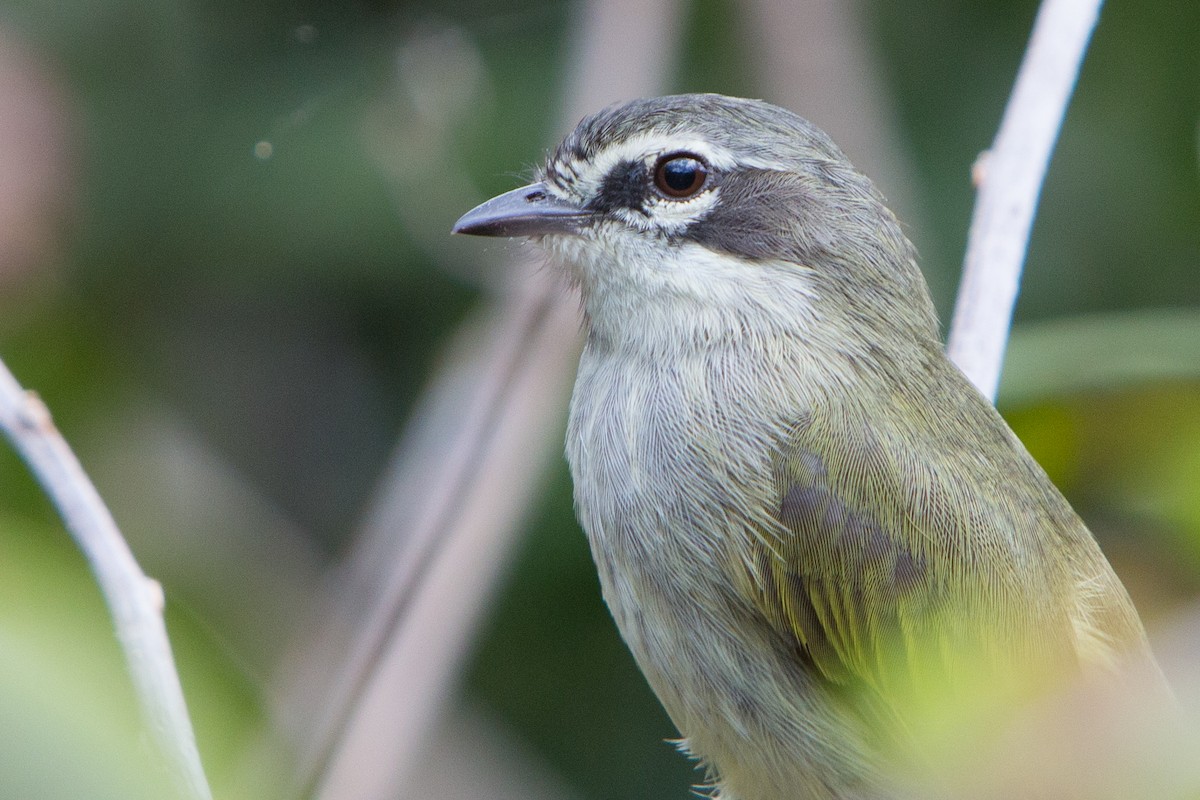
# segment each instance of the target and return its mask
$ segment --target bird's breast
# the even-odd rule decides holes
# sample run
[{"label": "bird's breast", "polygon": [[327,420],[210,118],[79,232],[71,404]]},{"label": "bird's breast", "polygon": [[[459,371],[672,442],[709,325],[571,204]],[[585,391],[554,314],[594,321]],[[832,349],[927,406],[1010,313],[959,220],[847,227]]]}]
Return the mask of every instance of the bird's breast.
[{"label": "bird's breast", "polygon": [[[785,408],[780,393],[747,391],[744,381],[720,360],[705,355],[662,362],[604,356],[584,351],[572,400],[567,443],[579,519],[588,536],[608,606],[638,664],[695,755],[719,767],[727,785],[741,784],[743,798],[788,796],[815,779],[811,759],[834,763],[855,752],[841,737],[828,735],[837,718],[827,697],[788,646],[737,589],[733,566],[751,549],[748,542],[778,524],[771,510],[779,504],[772,469],[773,452],[796,408]],[[789,786],[781,794],[762,785],[766,775]],[[832,797],[816,787],[797,796]],[[845,752],[823,752],[830,741]],[[759,761],[794,754],[779,763]]]},{"label": "bird's breast", "polygon": [[781,415],[767,411],[754,392],[732,393],[737,380],[722,373],[720,364],[701,356],[659,362],[648,360],[583,354],[573,396],[567,438],[567,454],[572,470],[578,514],[595,548],[615,558],[630,558],[637,564],[669,566],[694,568],[692,582],[723,581],[722,562],[738,556],[738,545],[749,526],[775,524],[763,511],[773,505],[776,492],[772,476],[773,441],[785,435],[785,424],[770,422]]},{"label": "bird's breast", "polygon": [[730,428],[753,413],[749,399],[735,408],[719,396],[711,366],[700,358],[658,363],[647,360],[599,357],[585,352],[575,386],[568,429],[567,453],[573,476],[577,512],[590,542],[608,603],[622,631],[649,676],[675,674],[674,664],[694,645],[676,640],[704,631],[713,636],[744,612],[730,596],[728,563],[739,556],[740,543],[749,535],[753,506],[763,508],[773,491],[768,454],[736,446]]}]

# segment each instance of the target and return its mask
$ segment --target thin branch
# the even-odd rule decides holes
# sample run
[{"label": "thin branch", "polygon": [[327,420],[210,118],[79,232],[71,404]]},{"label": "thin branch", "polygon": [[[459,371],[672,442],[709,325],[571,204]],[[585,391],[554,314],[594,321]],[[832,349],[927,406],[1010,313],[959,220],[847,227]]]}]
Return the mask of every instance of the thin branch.
[{"label": "thin branch", "polygon": [[[564,404],[577,324],[574,306],[561,304],[563,292],[549,282],[538,281],[487,320],[486,330],[470,330],[432,387],[434,404],[424,404],[417,425],[433,424],[443,436],[434,452],[409,439],[394,465],[361,545],[375,557],[384,557],[390,566],[373,586],[352,639],[342,644],[341,658],[327,676],[319,708],[308,707],[309,737],[299,765],[306,797],[390,797],[425,740],[424,732],[434,720],[495,576],[508,560],[519,518],[542,473],[551,448],[551,434],[559,429],[553,407]],[[335,617],[324,624],[354,624],[335,608]],[[391,536],[392,551],[385,554],[376,536]],[[354,565],[358,575],[368,565]]]},{"label": "thin branch", "polygon": [[1029,236],[1044,176],[1088,44],[1103,0],[1044,0],[1039,10],[1028,47],[993,146],[981,163],[983,175],[971,225],[963,275],[947,345],[948,355],[986,396],[994,400]]},{"label": "thin branch", "polygon": [[163,599],[161,586],[141,571],[110,513],[72,451],[53,424],[47,407],[34,393],[23,390],[6,366],[0,361],[0,426],[54,503],[74,539],[87,558],[109,608],[145,718],[183,797],[193,800],[211,800],[212,794],[205,777],[162,616]]}]

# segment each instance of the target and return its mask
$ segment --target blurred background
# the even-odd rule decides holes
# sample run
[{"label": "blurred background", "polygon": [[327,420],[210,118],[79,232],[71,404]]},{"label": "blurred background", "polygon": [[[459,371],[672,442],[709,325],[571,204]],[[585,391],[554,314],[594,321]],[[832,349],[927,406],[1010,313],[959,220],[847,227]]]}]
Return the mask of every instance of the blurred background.
[{"label": "blurred background", "polygon": [[[632,92],[717,91],[780,102],[823,126],[889,197],[917,246],[943,320],[948,320],[973,200],[970,165],[993,138],[1037,9],[1033,0],[559,2],[555,0],[271,0],[0,0],[0,355],[26,387],[39,391],[106,499],[146,572],[164,583],[170,632],[206,766],[218,798],[288,797],[300,786],[334,797],[682,798],[702,776],[665,741],[676,734],[636,670],[604,608],[585,541],[574,520],[561,443],[575,329],[574,300],[520,250],[500,242],[450,239],[453,220],[485,197],[516,186],[581,113]],[[1200,552],[1200,4],[1169,0],[1113,1],[1103,11],[1050,171],[1032,241],[1000,401],[1001,410],[1095,531],[1165,653],[1197,643]],[[101,597],[55,513],[10,448],[0,450],[0,795],[17,798],[158,796],[161,789]],[[338,678],[337,655],[355,652],[371,614],[429,614],[428,632],[407,639],[407,658],[432,666],[419,679],[401,671],[387,702],[362,705],[404,724],[353,759],[345,754],[351,714],[328,713],[371,680]],[[403,613],[373,612],[375,596],[409,597],[391,563],[405,553],[450,588],[449,600],[399,603]],[[410,531],[453,532],[468,507],[478,536],[455,550],[434,535],[413,546]],[[486,458],[461,437],[492,428],[509,430]]]}]

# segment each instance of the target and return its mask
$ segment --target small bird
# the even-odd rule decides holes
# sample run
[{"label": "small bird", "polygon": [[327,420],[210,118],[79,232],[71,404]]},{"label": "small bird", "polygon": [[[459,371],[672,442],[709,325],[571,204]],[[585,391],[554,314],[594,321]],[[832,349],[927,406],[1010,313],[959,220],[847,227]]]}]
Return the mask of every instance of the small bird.
[{"label": "small bird", "polygon": [[906,768],[922,760],[916,741],[950,710],[981,718],[1070,677],[1119,673],[1130,663],[1154,664],[1138,613],[1089,531],[999,415],[946,357],[916,253],[879,193],[820,130],[790,111],[759,101],[704,94],[641,99],[608,108],[583,120],[549,157],[536,182],[487,201],[458,220],[455,233],[533,238],[560,264],[581,292],[586,336],[571,403],[566,446],[578,517],[589,540],[608,606],[634,657],[722,800],[842,800],[903,796]]}]

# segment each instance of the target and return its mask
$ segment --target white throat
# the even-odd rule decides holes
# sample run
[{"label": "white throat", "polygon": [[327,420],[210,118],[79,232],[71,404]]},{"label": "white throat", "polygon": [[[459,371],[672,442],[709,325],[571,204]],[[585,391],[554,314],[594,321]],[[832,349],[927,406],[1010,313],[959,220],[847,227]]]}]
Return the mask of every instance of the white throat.
[{"label": "white throat", "polygon": [[580,286],[592,338],[609,346],[654,357],[669,357],[719,344],[758,343],[811,330],[817,294],[805,268],[785,262],[760,262],[716,252],[692,242],[673,244],[611,229],[592,237],[549,236],[542,243],[563,263]]}]

